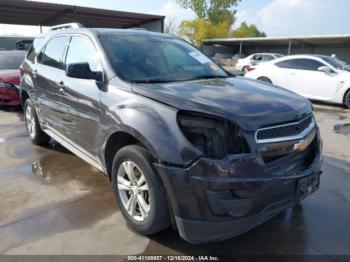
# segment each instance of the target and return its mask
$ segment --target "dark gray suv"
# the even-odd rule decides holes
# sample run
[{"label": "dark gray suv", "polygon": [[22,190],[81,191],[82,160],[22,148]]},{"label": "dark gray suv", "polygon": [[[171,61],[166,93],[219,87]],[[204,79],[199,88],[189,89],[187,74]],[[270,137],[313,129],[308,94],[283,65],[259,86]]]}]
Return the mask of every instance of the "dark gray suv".
[{"label": "dark gray suv", "polygon": [[193,243],[222,240],[245,232],[297,203],[318,189],[320,180],[321,142],[311,103],[307,100],[287,90],[262,82],[234,77],[185,41],[176,37],[139,30],[95,29],[80,28],[63,28],[46,33],[35,40],[22,66],[21,99],[24,109],[26,124],[32,143],[43,145],[52,138],[105,174],[112,182],[115,195],[124,217],[138,231],[144,234],[153,234],[171,225],[178,229],[181,237]]}]

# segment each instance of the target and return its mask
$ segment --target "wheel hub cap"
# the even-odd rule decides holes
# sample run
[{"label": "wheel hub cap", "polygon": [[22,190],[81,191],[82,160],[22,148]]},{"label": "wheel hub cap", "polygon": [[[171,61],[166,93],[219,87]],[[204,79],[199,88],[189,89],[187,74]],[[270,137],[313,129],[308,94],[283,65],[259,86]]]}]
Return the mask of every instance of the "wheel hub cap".
[{"label": "wheel hub cap", "polygon": [[119,167],[117,176],[118,192],[119,195],[124,208],[133,219],[137,221],[144,221],[148,217],[150,210],[151,205],[150,201],[148,185],[144,175],[139,167],[133,162],[128,160],[123,162]]}]

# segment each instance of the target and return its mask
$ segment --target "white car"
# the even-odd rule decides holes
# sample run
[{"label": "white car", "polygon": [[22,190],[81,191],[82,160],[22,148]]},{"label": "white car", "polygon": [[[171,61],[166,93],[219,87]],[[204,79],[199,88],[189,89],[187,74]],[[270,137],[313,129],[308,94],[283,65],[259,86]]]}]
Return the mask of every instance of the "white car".
[{"label": "white car", "polygon": [[277,58],[283,57],[284,55],[276,53],[255,53],[257,54],[253,54],[241,59],[239,59],[236,65],[236,69],[242,71],[244,75],[246,73],[249,66],[253,66],[259,64],[263,62],[267,62]]},{"label": "white car", "polygon": [[350,108],[350,73],[341,61],[334,57],[319,55],[291,55],[268,62],[257,66],[252,70],[246,73],[246,77],[260,80],[274,84],[283,87],[303,96],[310,99],[341,104],[343,104]]}]

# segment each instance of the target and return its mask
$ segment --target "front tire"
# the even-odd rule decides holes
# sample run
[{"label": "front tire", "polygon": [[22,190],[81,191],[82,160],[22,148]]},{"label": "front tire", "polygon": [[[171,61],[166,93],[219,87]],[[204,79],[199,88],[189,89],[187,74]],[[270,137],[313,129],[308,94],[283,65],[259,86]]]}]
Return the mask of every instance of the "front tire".
[{"label": "front tire", "polygon": [[112,178],[113,190],[121,211],[124,217],[131,226],[144,235],[148,235],[156,233],[169,226],[170,222],[169,211],[166,194],[160,179],[155,170],[152,163],[152,157],[144,148],[137,145],[130,145],[121,149],[114,158],[112,168]]},{"label": "front tire", "polygon": [[265,77],[262,77],[258,78],[258,80],[268,83],[272,84],[272,82],[269,78]]},{"label": "front tire", "polygon": [[48,143],[50,139],[50,137],[45,133],[42,130],[39,123],[37,114],[36,113],[35,108],[30,99],[27,99],[24,105],[24,112],[26,127],[29,134],[29,136],[32,142],[33,143],[37,145],[44,145]]},{"label": "front tire", "polygon": [[349,110],[350,108],[350,90],[348,90],[344,97],[344,104]]}]

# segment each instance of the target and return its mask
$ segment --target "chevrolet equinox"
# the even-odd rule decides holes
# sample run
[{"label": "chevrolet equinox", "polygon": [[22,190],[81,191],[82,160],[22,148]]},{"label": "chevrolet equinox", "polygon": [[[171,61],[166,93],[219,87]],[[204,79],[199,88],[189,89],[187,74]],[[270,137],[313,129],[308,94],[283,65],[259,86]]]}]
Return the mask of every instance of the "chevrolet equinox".
[{"label": "chevrolet equinox", "polygon": [[140,233],[147,235],[156,233],[171,225],[176,228],[183,239],[193,243],[199,243],[223,240],[240,234],[271,218],[280,212],[296,204],[319,188],[322,143],[311,103],[295,93],[267,83],[233,76],[185,41],[177,37],[143,30],[113,29],[90,29],[74,24],[56,28],[36,38],[21,68],[21,100],[24,110],[26,126],[32,143],[39,145],[46,144],[52,138],[106,175],[112,183],[115,196],[121,211],[128,223]]}]

